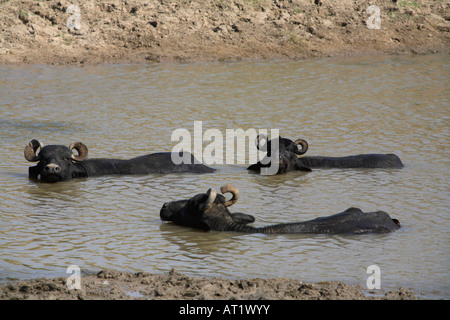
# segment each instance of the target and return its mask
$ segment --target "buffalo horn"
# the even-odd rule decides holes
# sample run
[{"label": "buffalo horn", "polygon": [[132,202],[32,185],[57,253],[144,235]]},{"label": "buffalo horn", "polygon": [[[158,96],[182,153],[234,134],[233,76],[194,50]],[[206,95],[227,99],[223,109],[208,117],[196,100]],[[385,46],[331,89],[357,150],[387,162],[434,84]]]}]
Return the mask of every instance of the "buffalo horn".
[{"label": "buffalo horn", "polygon": [[308,148],[308,144],[306,140],[302,139],[298,139],[294,142],[297,146],[301,145],[302,148],[301,149],[297,149],[297,151],[295,152],[297,155],[301,155],[307,152]]},{"label": "buffalo horn", "polygon": [[72,154],[71,156],[73,160],[78,161],[82,161],[87,158],[88,153],[88,149],[86,145],[81,142],[76,142],[72,144],[71,144],[69,148],[72,150],[75,149],[78,153],[78,155]]},{"label": "buffalo horn", "polygon": [[222,194],[224,194],[228,192],[232,193],[232,198],[224,203],[225,207],[228,207],[236,203],[239,198],[239,192],[237,188],[233,185],[231,184],[227,184],[223,186],[220,188]]},{"label": "buffalo horn", "polygon": [[210,208],[214,202],[216,198],[217,194],[215,190],[211,189],[209,189],[207,193],[208,195],[208,197],[206,201],[200,205],[199,209],[202,211],[204,211]]},{"label": "buffalo horn", "polygon": [[40,147],[41,149],[45,146],[38,140],[34,139],[29,142],[29,144],[25,147],[24,152],[24,156],[27,161],[32,162],[39,161],[40,158],[37,154],[36,156],[36,152]]}]

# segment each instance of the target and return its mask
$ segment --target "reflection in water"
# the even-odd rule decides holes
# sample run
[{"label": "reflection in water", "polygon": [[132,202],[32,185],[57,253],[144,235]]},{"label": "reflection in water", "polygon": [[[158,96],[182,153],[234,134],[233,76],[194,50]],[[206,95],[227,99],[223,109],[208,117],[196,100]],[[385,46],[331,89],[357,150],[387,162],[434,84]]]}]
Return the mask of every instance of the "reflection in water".
[{"label": "reflection in water", "polygon": [[[449,152],[448,55],[403,57],[359,57],[276,62],[92,66],[88,68],[43,66],[11,67],[0,66],[0,146],[0,181],[2,197],[0,208],[0,278],[14,277],[63,276],[68,265],[77,264],[85,272],[108,268],[132,271],[165,272],[173,267],[186,274],[235,277],[294,277],[307,281],[340,280],[365,286],[368,266],[376,263],[382,271],[382,289],[410,287],[431,297],[448,298],[449,207],[448,164]],[[23,148],[33,137],[47,144],[69,144],[80,140],[88,146],[90,158],[105,157],[129,158],[154,152],[171,150],[177,143],[170,140],[173,129],[184,128],[192,132],[194,121],[203,121],[203,130],[212,129],[279,129],[282,136],[292,139],[305,138],[311,145],[307,155],[339,156],[362,153],[397,153],[406,166],[399,170],[315,170],[311,172],[294,172],[279,176],[260,176],[246,171],[246,165],[216,165],[217,173],[204,175],[187,174],[102,177],[76,180],[57,184],[36,183],[27,179],[28,164],[23,157]],[[341,212],[350,207],[360,207],[363,211],[384,210],[401,221],[403,228],[389,235],[334,236],[318,235],[271,235],[204,232],[160,222],[159,211],[164,202],[188,198],[212,188],[219,190],[224,183],[232,183],[239,187],[241,198],[230,210],[255,215],[257,227],[274,223],[302,221]]]}]

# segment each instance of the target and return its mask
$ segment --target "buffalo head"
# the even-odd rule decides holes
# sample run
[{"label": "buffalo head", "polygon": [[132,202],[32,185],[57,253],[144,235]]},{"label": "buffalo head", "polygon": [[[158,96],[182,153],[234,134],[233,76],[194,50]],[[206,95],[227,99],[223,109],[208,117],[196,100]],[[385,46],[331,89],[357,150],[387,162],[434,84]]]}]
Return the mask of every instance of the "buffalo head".
[{"label": "buffalo head", "polygon": [[178,225],[200,229],[207,231],[214,230],[223,231],[228,224],[240,224],[244,225],[255,221],[254,217],[250,215],[242,213],[229,213],[228,208],[238,200],[239,194],[238,189],[229,183],[221,187],[221,193],[224,194],[228,192],[232,194],[232,198],[228,200],[222,195],[211,189],[205,194],[199,194],[189,199],[169,202],[164,204],[160,212],[160,216],[163,221],[171,221]]},{"label": "buffalo head", "polygon": [[[38,162],[36,166],[29,168],[29,177],[44,182],[53,182],[64,181],[72,179],[72,174],[74,170],[74,163],[82,161],[87,158],[88,150],[86,146],[80,142],[73,143],[69,147],[61,145],[52,145],[44,146],[40,141],[33,139],[29,143],[24,150],[24,158],[30,162]],[[77,151],[78,155],[74,154],[73,150]]]},{"label": "buffalo head", "polygon": [[297,166],[297,156],[305,154],[308,149],[308,144],[306,140],[300,139],[293,141],[289,139],[280,137],[269,140],[265,135],[258,135],[256,139],[256,143],[258,150],[265,151],[267,152],[266,156],[259,162],[248,167],[247,170],[257,171],[263,174],[264,170],[271,169],[271,173],[265,173],[268,174],[279,174],[297,170],[311,171],[309,168]]}]

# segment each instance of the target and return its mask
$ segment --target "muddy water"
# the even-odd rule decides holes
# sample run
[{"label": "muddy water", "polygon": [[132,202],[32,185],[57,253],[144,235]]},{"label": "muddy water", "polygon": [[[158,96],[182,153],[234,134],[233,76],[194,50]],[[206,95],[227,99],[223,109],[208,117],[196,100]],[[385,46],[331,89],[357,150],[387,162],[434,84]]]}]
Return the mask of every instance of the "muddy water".
[{"label": "muddy water", "polygon": [[[368,265],[378,265],[381,271],[381,290],[408,287],[427,298],[449,298],[449,239],[449,56],[415,56],[411,57],[358,57],[291,61],[194,64],[118,65],[75,67],[36,66],[0,67],[0,279],[66,276],[66,267],[77,264],[83,272],[94,272],[106,267],[127,271],[166,272],[173,267],[185,274],[233,277],[290,277],[307,281],[338,280],[366,286]],[[182,174],[91,178],[56,184],[35,183],[27,179],[28,164],[23,157],[23,148],[33,137],[47,144],[66,144],[82,140],[89,148],[91,158],[112,156],[126,158],[159,151],[170,151],[177,143],[170,140],[173,129],[184,128],[193,133],[195,121],[202,121],[203,131],[210,129],[279,129],[281,135],[292,139],[305,138],[310,144],[309,155],[346,155],[362,153],[397,153],[405,164],[405,168],[393,170],[315,170],[309,173],[291,173],[280,176],[260,176],[247,173],[245,164],[216,164],[217,173],[204,175]],[[349,207],[359,207],[365,211],[384,210],[401,221],[403,227],[394,233],[385,235],[331,236],[327,235],[252,235],[198,231],[160,222],[159,211],[164,202],[186,198],[211,188],[219,189],[224,183],[235,183],[242,197],[231,209],[256,215],[258,225],[306,220],[343,211]]]}]

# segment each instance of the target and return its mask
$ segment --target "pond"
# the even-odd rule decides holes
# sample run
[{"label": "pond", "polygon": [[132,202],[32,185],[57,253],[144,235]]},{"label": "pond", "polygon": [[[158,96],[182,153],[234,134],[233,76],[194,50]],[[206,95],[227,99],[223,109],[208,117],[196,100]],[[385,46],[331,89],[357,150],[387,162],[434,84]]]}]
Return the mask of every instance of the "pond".
[{"label": "pond", "polygon": [[[122,271],[162,273],[174,268],[179,272],[195,276],[221,276],[233,278],[262,277],[287,277],[309,281],[337,280],[366,287],[368,266],[377,265],[381,272],[381,290],[410,288],[427,299],[450,298],[449,142],[449,55],[324,58],[293,61],[271,61],[176,64],[72,66],[0,66],[0,193],[0,280],[65,276],[68,265],[78,265],[82,272],[95,272],[107,267]],[[292,139],[305,138],[309,143],[308,155],[341,156],[364,153],[396,153],[406,166],[400,169],[316,169],[309,173],[297,172],[273,176],[253,175],[246,170],[248,163],[213,164],[217,172],[202,175],[182,174],[96,177],[54,184],[37,183],[28,179],[28,167],[34,165],[23,158],[23,148],[32,139],[39,139],[45,144],[69,144],[80,140],[89,147],[89,158],[112,157],[124,159],[160,151],[171,151],[178,142],[170,140],[174,130],[181,128],[193,133],[196,121],[202,122],[202,130],[215,129],[225,133],[227,129],[278,129],[281,136]],[[205,232],[162,222],[158,214],[164,202],[188,198],[212,188],[217,190],[226,183],[232,183],[240,190],[240,199],[232,208],[232,212],[244,212],[256,216],[255,226],[307,220],[344,211],[351,206],[366,211],[384,210],[401,222],[402,228],[391,234],[373,235],[273,235]]]}]

